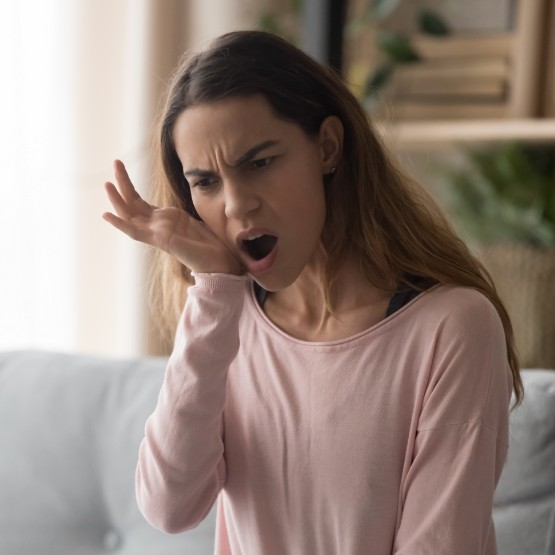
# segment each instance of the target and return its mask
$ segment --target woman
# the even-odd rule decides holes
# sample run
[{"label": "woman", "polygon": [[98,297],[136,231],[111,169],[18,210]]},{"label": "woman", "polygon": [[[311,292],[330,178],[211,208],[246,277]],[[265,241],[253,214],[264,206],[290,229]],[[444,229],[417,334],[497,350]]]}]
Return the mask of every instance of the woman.
[{"label": "woman", "polygon": [[145,517],[155,526],[174,533],[195,527],[218,501],[217,554],[496,554],[492,514],[493,493],[506,456],[508,409],[512,388],[518,402],[522,393],[510,322],[487,274],[452,231],[431,200],[397,170],[370,126],[366,114],[338,77],[286,42],[262,32],[234,32],[216,39],[207,50],[188,57],[175,74],[161,121],[159,137],[162,174],[157,197],[164,209],[147,204],[136,192],[121,162],[115,162],[116,185],[105,185],[115,212],[104,217],[127,235],[158,248],[165,256],[159,276],[168,315],[184,300],[183,289],[190,284],[157,407],[147,423],[136,475],[137,497]]}]

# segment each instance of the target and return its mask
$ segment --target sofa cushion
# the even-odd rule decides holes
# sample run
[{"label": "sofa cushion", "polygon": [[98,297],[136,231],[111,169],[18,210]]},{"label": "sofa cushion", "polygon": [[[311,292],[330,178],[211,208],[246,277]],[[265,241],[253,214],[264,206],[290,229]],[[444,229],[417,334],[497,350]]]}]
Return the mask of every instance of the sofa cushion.
[{"label": "sofa cushion", "polygon": [[[197,529],[171,537],[153,529],[144,521],[136,506],[134,491],[134,473],[139,442],[143,435],[145,421],[154,408],[163,377],[166,359],[157,358],[126,360],[37,352],[0,353],[0,529],[0,555],[90,555],[115,552],[125,555],[206,555],[214,553],[214,510]],[[500,555],[555,555],[555,371],[527,370],[522,373],[526,391],[524,403],[511,414],[509,455],[495,497],[494,515]]]},{"label": "sofa cushion", "polygon": [[553,555],[555,551],[555,371],[543,370],[523,370],[522,374],[525,390],[525,397],[522,405],[512,412],[510,418],[510,443],[507,461],[495,494],[494,517],[500,555]]},{"label": "sofa cushion", "polygon": [[39,352],[0,353],[0,443],[2,450],[0,461],[0,553],[8,555],[79,555],[115,552],[132,555],[212,554],[214,542],[214,513],[195,530],[173,536],[154,530],[145,522],[136,505],[134,490],[134,474],[139,443],[143,435],[145,421],[154,408],[163,377],[166,360],[159,358],[123,360]]}]

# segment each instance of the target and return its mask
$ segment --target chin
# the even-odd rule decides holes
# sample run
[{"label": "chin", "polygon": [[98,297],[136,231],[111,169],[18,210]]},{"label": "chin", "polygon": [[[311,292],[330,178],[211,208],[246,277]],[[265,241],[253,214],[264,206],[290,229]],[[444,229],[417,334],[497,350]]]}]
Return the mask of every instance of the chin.
[{"label": "chin", "polygon": [[250,274],[254,281],[262,288],[269,292],[275,292],[283,290],[287,288],[293,284],[299,276],[299,273],[292,276],[287,276],[282,273],[281,275],[272,275],[272,272],[268,272],[266,275],[259,275],[257,276]]}]

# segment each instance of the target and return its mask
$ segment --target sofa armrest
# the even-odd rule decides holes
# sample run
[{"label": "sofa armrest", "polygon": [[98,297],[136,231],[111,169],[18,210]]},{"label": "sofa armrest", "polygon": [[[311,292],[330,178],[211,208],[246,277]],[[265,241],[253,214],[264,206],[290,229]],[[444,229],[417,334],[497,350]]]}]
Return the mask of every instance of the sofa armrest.
[{"label": "sofa armrest", "polygon": [[525,397],[522,405],[513,411],[510,416],[510,445],[506,464],[495,494],[494,505],[494,518],[499,550],[499,555],[550,555],[555,553],[555,370],[523,370],[522,374],[525,390]]},{"label": "sofa armrest", "polygon": [[0,553],[23,555],[79,555],[111,552],[133,555],[212,554],[214,543],[214,512],[196,529],[177,536],[170,536],[151,528],[140,514],[135,501],[134,476],[139,443],[143,436],[145,420],[154,409],[165,369],[166,358],[124,360],[40,352],[0,353],[0,443],[2,450],[0,461]]}]

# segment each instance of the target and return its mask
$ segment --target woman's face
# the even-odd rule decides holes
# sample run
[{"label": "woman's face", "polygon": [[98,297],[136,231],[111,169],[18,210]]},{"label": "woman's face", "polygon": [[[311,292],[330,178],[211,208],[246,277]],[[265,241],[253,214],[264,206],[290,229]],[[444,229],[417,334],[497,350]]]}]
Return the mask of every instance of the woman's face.
[{"label": "woman's face", "polygon": [[323,177],[337,162],[341,150],[342,129],[338,118],[329,117],[323,122],[319,137],[310,137],[296,124],[277,118],[266,100],[260,96],[231,98],[188,108],[177,119],[173,133],[175,146],[191,191],[192,201],[201,219],[231,250],[242,262],[249,273],[265,290],[276,291],[291,285],[316,255],[325,217],[325,202]]}]

